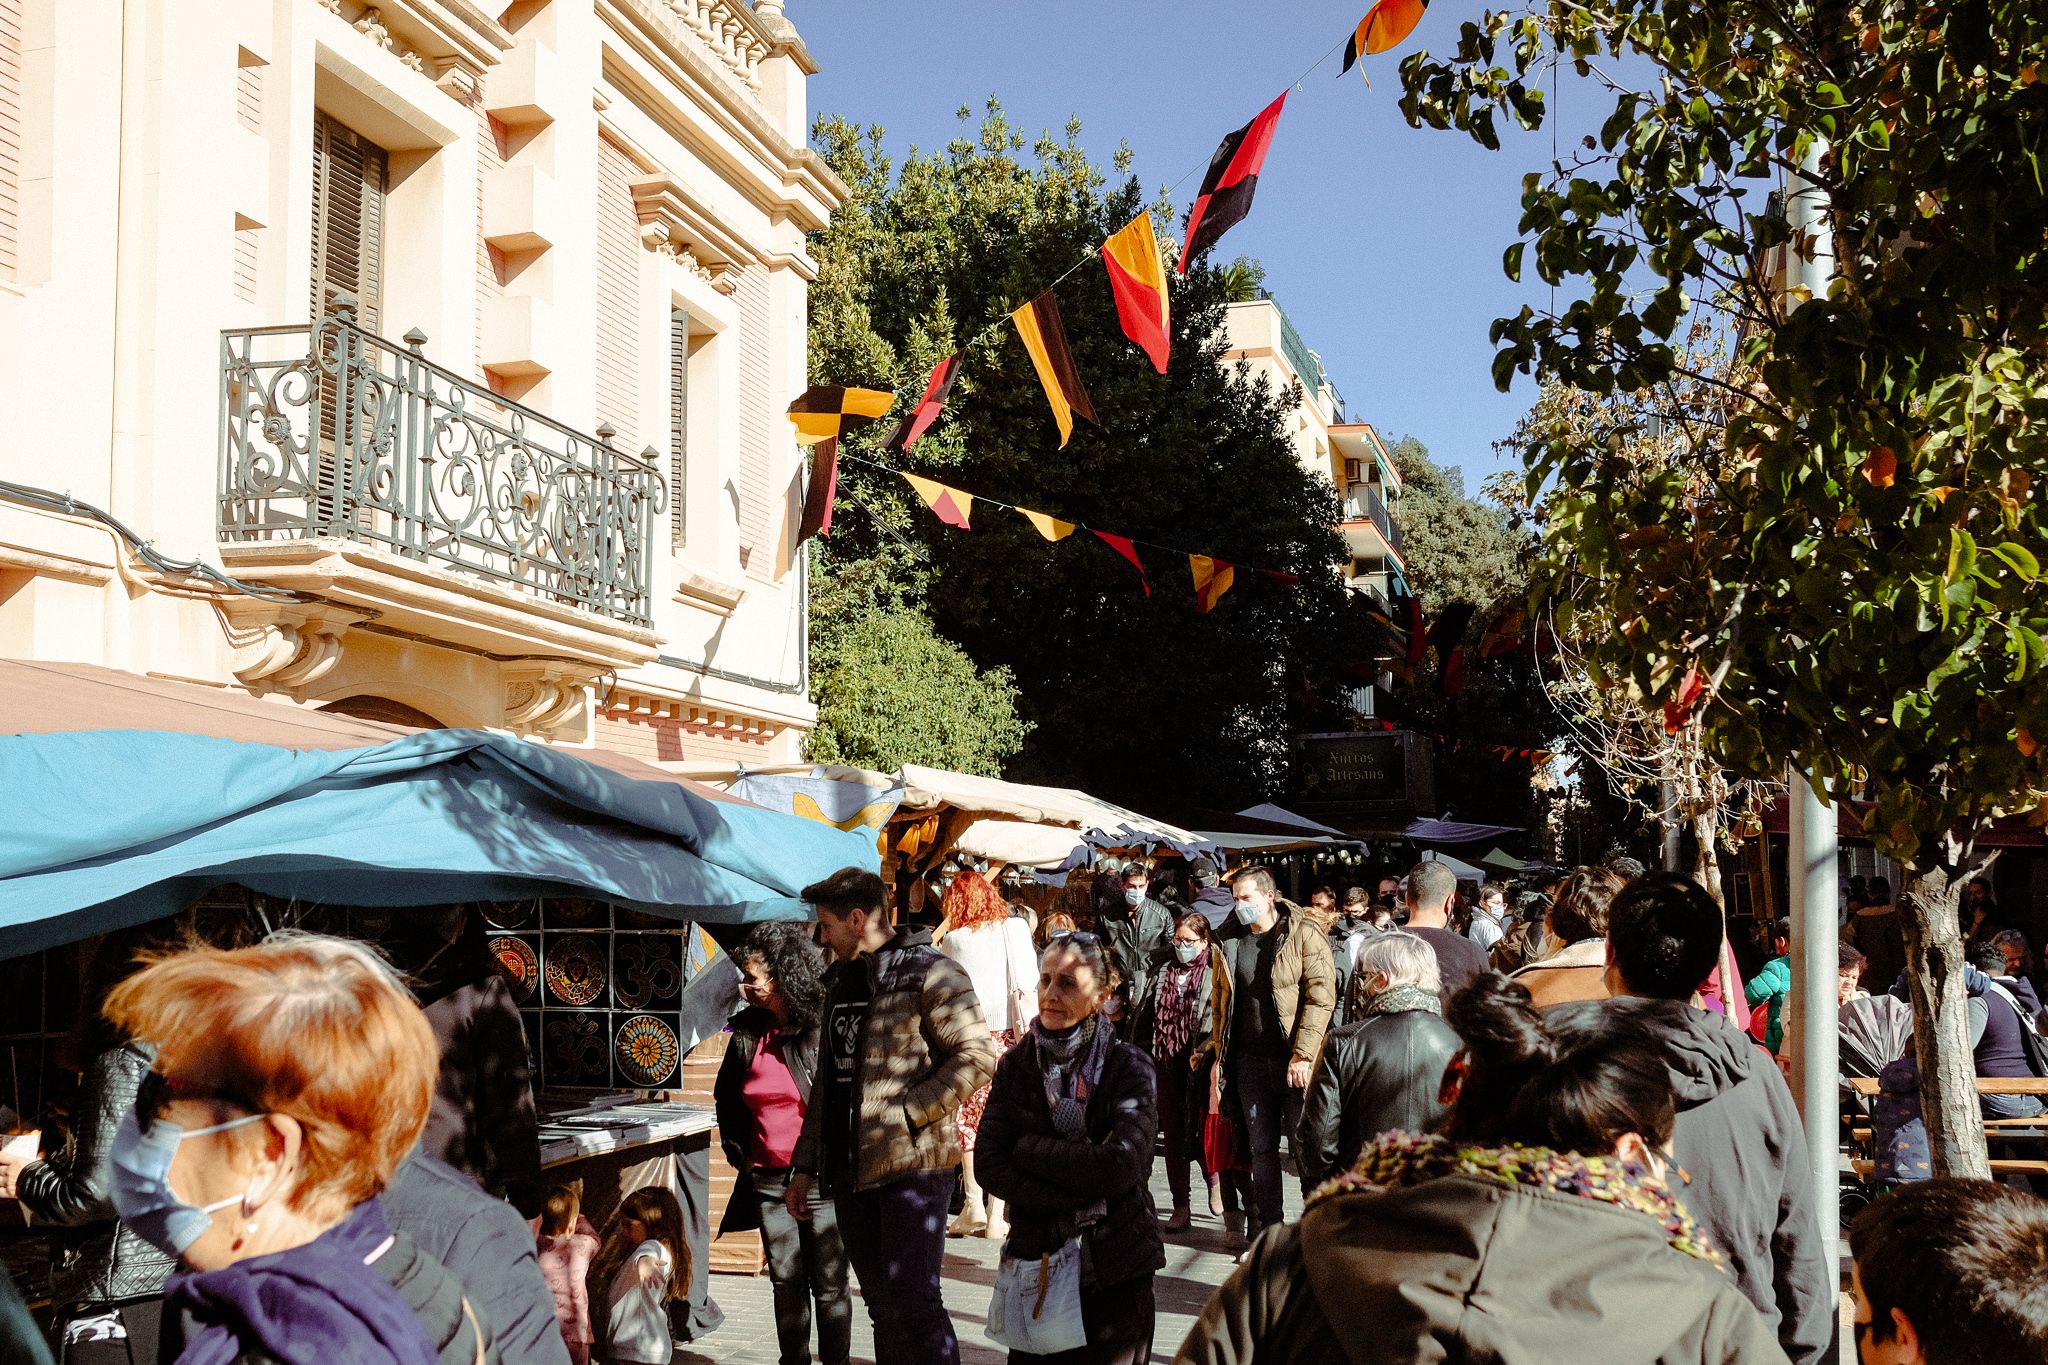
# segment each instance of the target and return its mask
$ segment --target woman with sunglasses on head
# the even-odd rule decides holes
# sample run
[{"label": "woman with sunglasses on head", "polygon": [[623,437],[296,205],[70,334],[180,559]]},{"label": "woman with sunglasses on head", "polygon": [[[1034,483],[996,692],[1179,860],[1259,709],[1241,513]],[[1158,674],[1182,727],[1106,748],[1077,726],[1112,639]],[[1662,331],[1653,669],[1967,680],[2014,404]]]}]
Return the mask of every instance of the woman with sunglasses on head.
[{"label": "woman with sunglasses on head", "polygon": [[1316,1192],[1300,1222],[1269,1229],[1206,1308],[1176,1359],[1196,1365],[1242,1365],[1253,1360],[1368,1365],[1429,1359],[1696,1365],[1785,1361],[1781,1348],[1678,1200],[1683,1178],[1669,1155],[1676,1110],[1662,1055],[1613,1015],[1596,1011],[1555,1032],[1520,985],[1488,972],[1448,1003],[1447,1020],[1462,1042],[1443,1083],[1450,1112],[1441,1136],[1391,1132],[1369,1142],[1351,1170]]},{"label": "woman with sunglasses on head", "polygon": [[457,1280],[388,1224],[377,1197],[426,1127],[439,1056],[430,1026],[390,968],[362,943],[310,935],[283,935],[241,950],[196,948],[157,960],[112,992],[105,1013],[117,1029],[156,1048],[156,1065],[111,1147],[111,1198],[124,1224],[189,1268],[167,1287],[164,1358],[185,1365],[325,1365],[474,1365],[497,1358]]},{"label": "woman with sunglasses on head", "polygon": [[1077,1365],[1141,1365],[1149,1360],[1154,1320],[1153,1276],[1165,1263],[1163,1244],[1148,1184],[1158,1127],[1153,1063],[1145,1051],[1116,1039],[1113,1023],[1098,1012],[1110,971],[1103,943],[1094,934],[1074,932],[1051,939],[1039,960],[1038,1013],[1027,1036],[999,1064],[981,1127],[978,1162],[983,1186],[1010,1204],[1010,1229],[1003,1256],[1029,1260],[1057,1253],[1070,1238],[1081,1238],[1081,1311],[1088,1343],[1079,1349],[1043,1356],[1012,1351],[1011,1361]]}]

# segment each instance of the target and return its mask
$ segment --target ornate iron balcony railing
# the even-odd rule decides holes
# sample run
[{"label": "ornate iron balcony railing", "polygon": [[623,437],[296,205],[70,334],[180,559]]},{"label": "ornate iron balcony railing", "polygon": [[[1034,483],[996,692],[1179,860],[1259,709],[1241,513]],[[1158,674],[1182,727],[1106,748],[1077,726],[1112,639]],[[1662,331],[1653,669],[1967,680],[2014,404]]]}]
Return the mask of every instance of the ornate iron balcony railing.
[{"label": "ornate iron balcony railing", "polygon": [[665,484],[651,462],[614,449],[608,425],[587,436],[425,359],[425,336],[415,328],[400,346],[356,326],[354,297],[337,293],[328,312],[310,326],[233,330],[222,333],[222,422],[219,533],[223,541],[260,542],[331,537],[376,543],[402,554],[519,587],[537,596],[642,626],[650,623],[652,529],[665,501]]}]

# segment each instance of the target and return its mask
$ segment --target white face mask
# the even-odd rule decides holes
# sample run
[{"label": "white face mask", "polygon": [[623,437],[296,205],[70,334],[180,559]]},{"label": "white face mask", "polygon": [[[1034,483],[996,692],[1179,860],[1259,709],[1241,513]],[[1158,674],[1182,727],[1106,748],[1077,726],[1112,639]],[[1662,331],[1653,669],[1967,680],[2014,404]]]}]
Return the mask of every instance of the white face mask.
[{"label": "white face mask", "polygon": [[1124,898],[1128,906],[1135,907],[1141,905],[1146,898],[1148,888],[1142,887],[1126,887],[1124,891]]},{"label": "white face mask", "polygon": [[1175,941],[1175,950],[1178,960],[1183,964],[1191,964],[1203,952],[1203,944],[1199,942],[1187,942]]},{"label": "white face mask", "polygon": [[1258,903],[1253,900],[1240,898],[1233,901],[1233,910],[1240,923],[1249,926],[1258,920],[1261,912]]}]

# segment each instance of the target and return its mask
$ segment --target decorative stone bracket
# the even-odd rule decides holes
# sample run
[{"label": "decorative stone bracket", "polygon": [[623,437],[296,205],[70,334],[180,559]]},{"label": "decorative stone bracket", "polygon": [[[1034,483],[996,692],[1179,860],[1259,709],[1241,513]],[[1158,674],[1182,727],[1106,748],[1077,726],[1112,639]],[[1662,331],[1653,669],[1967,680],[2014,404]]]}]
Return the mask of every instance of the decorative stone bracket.
[{"label": "decorative stone bracket", "polygon": [[231,668],[238,679],[254,693],[282,692],[297,700],[340,662],[344,636],[354,626],[374,618],[376,613],[325,603],[283,603],[254,598],[238,598],[220,603],[233,653]]},{"label": "decorative stone bracket", "polygon": [[672,257],[721,293],[730,294],[737,284],[739,270],[751,256],[745,244],[724,227],[717,214],[673,176],[659,175],[633,180],[631,187],[643,239],[649,247]]},{"label": "decorative stone bracket", "polygon": [[536,735],[552,738],[578,711],[602,670],[562,662],[505,663],[500,671],[503,694],[503,727],[523,735]]}]

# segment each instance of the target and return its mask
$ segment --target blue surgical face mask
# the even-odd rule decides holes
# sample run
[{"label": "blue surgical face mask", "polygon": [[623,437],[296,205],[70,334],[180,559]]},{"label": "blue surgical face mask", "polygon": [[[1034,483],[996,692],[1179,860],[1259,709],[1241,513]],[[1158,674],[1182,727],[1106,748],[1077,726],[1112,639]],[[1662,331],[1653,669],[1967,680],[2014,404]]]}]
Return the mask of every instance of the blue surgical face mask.
[{"label": "blue surgical face mask", "polygon": [[1141,905],[1146,898],[1146,888],[1136,887],[1127,887],[1124,891],[1124,897],[1128,906],[1135,907]]},{"label": "blue surgical face mask", "polygon": [[1202,953],[1204,946],[1201,942],[1187,942],[1175,941],[1175,950],[1178,960],[1183,964],[1191,964]]},{"label": "blue surgical face mask", "polygon": [[168,1176],[182,1140],[228,1130],[260,1121],[265,1115],[251,1115],[207,1127],[185,1130],[167,1119],[156,1119],[144,1133],[133,1111],[122,1122],[110,1150],[110,1198],[119,1217],[143,1239],[169,1255],[180,1255],[210,1229],[213,1213],[242,1202],[246,1195],[237,1195],[199,1208],[186,1203],[171,1190]]},{"label": "blue surgical face mask", "polygon": [[1260,915],[1260,907],[1255,900],[1239,898],[1233,901],[1233,911],[1240,922],[1248,926],[1256,922]]}]

